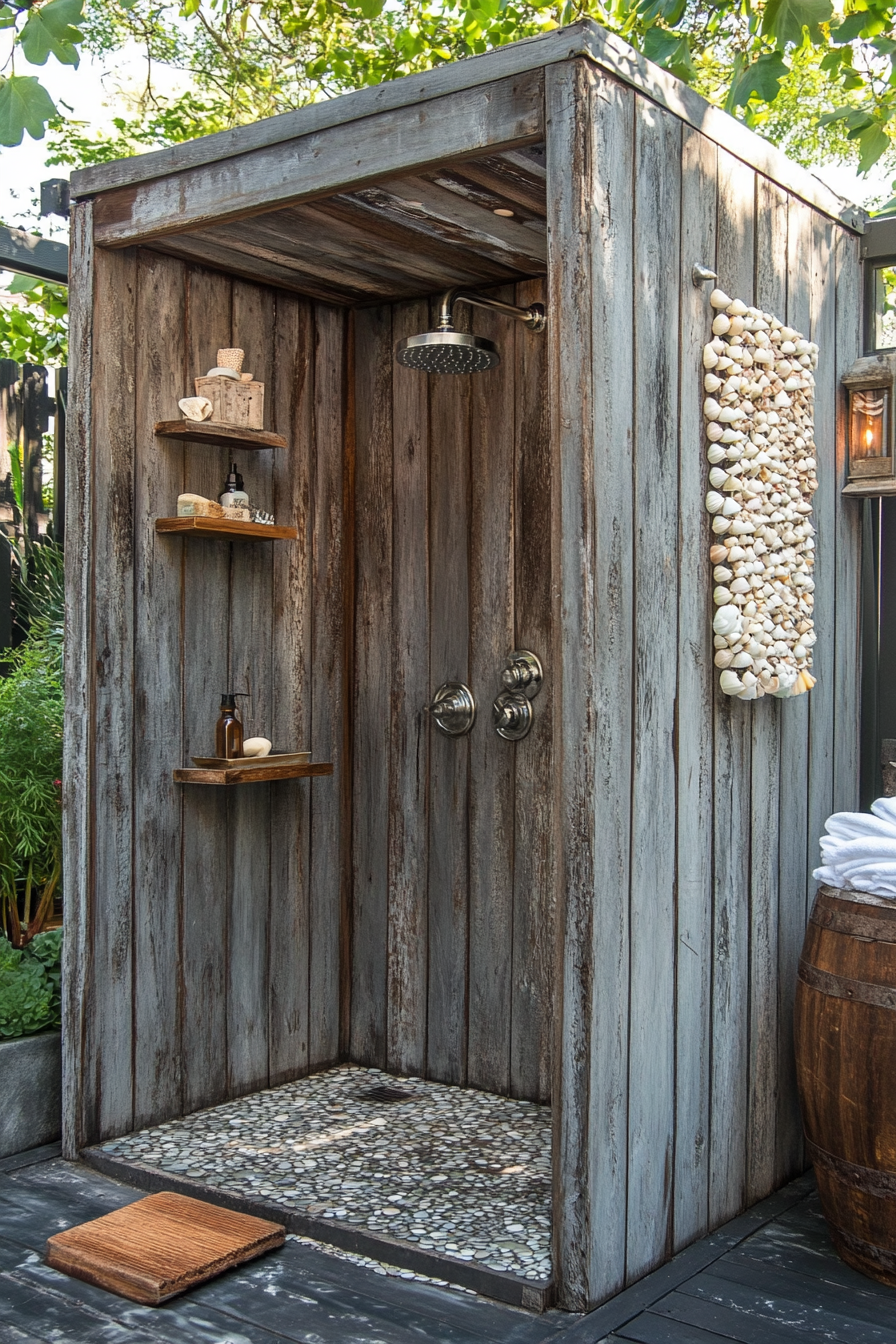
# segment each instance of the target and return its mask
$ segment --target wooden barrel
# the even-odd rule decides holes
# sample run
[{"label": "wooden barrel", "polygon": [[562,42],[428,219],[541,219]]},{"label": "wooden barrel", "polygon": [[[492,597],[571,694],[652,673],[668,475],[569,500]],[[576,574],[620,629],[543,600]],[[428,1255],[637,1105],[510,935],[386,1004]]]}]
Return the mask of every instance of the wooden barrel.
[{"label": "wooden barrel", "polygon": [[821,886],[815,901],[800,960],[794,1022],[798,1082],[809,1158],[814,1166],[823,1209],[836,1248],[844,1261],[868,1276],[896,1287],[896,903],[872,895]]}]

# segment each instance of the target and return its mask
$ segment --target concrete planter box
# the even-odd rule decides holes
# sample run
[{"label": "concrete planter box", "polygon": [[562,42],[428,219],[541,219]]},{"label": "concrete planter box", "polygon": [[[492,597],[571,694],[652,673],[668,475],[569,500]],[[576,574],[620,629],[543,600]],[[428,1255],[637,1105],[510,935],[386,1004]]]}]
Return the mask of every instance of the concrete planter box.
[{"label": "concrete planter box", "polygon": [[61,1032],[48,1031],[30,1036],[0,1042],[0,1158],[54,1141],[59,1138],[61,1130]]}]

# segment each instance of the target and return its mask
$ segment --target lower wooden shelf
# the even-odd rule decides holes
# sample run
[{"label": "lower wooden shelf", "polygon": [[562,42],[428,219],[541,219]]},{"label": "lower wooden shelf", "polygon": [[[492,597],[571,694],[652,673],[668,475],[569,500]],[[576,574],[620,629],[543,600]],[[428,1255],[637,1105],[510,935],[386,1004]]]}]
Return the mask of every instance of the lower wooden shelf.
[{"label": "lower wooden shelf", "polygon": [[161,533],[178,533],[186,535],[217,536],[230,539],[296,540],[298,531],[293,527],[263,524],[204,516],[189,516],[185,517],[161,518],[156,520],[156,532]]},{"label": "lower wooden shelf", "polygon": [[285,779],[302,778],[332,775],[333,763],[300,763],[278,766],[265,766],[248,762],[244,767],[223,769],[205,768],[178,768],[173,771],[174,782],[190,784],[231,786],[239,784],[264,783]]}]

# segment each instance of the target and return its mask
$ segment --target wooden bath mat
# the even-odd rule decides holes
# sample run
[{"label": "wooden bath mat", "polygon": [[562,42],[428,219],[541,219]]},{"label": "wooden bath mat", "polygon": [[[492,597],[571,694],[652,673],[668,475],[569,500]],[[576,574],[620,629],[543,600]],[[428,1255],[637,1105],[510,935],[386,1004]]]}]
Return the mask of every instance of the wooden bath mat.
[{"label": "wooden bath mat", "polygon": [[172,1192],[159,1192],[104,1216],[52,1236],[47,1242],[46,1263],[51,1267],[145,1305],[158,1304],[284,1243],[285,1229],[276,1223],[239,1213]]}]

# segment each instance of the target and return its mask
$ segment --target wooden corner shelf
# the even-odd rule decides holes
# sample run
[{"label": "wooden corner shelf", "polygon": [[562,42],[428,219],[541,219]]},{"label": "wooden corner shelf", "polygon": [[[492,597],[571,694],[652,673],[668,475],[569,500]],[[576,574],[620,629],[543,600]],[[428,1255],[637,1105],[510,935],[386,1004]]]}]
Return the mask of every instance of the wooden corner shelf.
[{"label": "wooden corner shelf", "polygon": [[190,784],[233,786],[239,784],[262,783],[286,779],[315,777],[333,775],[333,763],[296,763],[279,766],[265,766],[248,761],[244,767],[223,769],[205,768],[180,768],[173,771],[174,782]]},{"label": "wooden corner shelf", "polygon": [[257,449],[286,448],[288,443],[283,436],[269,431],[246,428],[219,421],[201,421],[175,420],[156,422],[154,428],[155,436],[185,441],[204,442],[236,448]]},{"label": "wooden corner shelf", "polygon": [[216,536],[228,539],[296,540],[298,531],[293,527],[270,525],[204,516],[189,517],[160,518],[156,520],[156,532],[161,533],[177,533],[188,535]]}]

